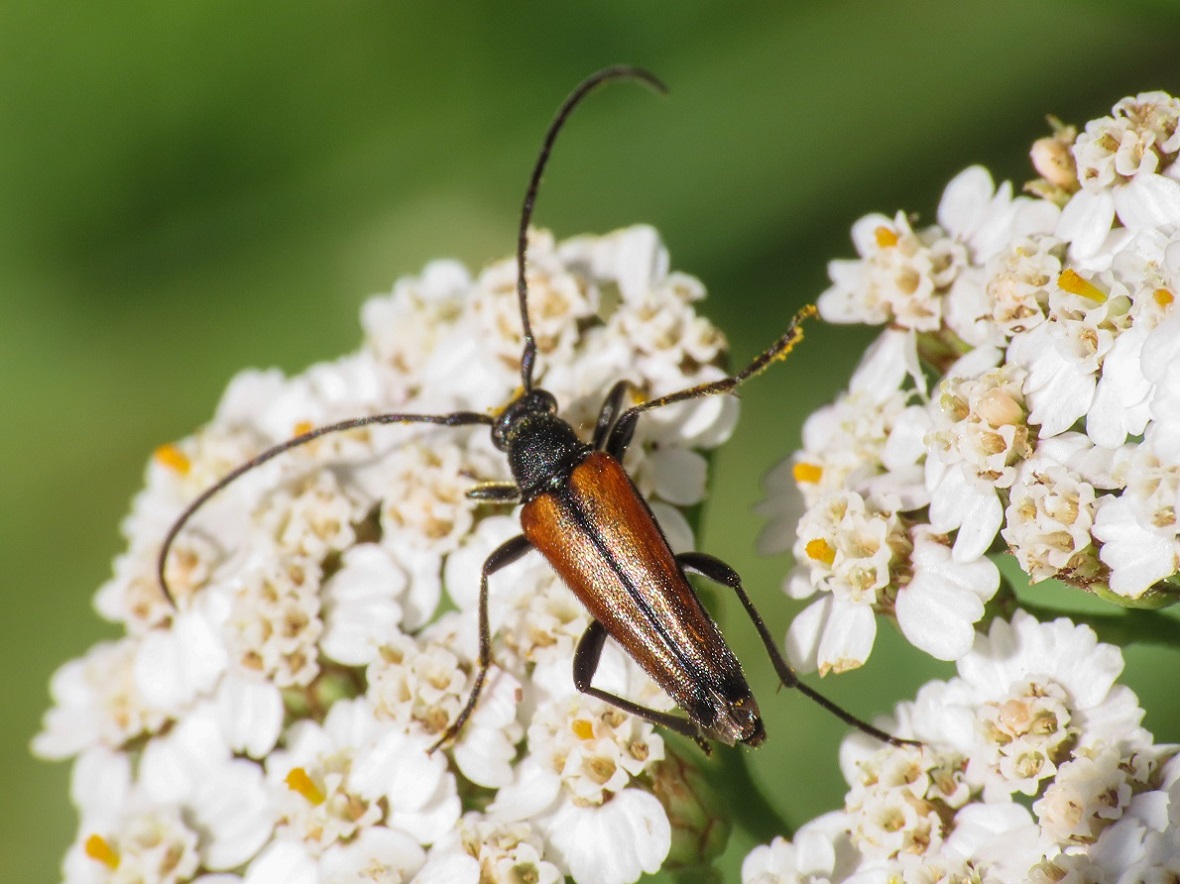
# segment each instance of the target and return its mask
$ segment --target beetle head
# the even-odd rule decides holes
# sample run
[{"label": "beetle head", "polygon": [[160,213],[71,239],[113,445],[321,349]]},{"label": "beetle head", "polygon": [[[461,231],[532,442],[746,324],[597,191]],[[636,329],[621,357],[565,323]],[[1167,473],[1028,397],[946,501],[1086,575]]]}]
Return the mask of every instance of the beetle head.
[{"label": "beetle head", "polygon": [[492,430],[492,440],[497,449],[507,452],[520,436],[522,430],[534,422],[533,418],[544,415],[555,415],[558,407],[557,399],[546,390],[535,388],[523,393],[509,404],[497,418]]}]

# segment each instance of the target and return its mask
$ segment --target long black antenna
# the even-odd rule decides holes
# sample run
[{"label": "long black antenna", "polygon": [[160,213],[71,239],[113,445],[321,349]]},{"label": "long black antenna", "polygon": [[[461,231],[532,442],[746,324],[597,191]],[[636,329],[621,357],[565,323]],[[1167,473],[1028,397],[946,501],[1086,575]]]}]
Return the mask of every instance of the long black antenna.
[{"label": "long black antenna", "polygon": [[493,425],[494,419],[487,414],[470,412],[456,412],[442,415],[393,413],[367,416],[347,420],[313,429],[267,449],[231,471],[196,497],[173,522],[163,540],[157,558],[157,576],[161,591],[172,607],[176,608],[176,602],[165,575],[168,556],[176,537],[193,516],[208,500],[247,473],[281,454],[325,435],[372,425],[422,423],[448,426]]},{"label": "long black antenna", "polygon": [[525,393],[532,391],[532,376],[536,353],[536,345],[528,314],[526,268],[527,234],[539,185],[557,135],[574,109],[590,92],[603,83],[621,79],[638,80],[661,94],[669,92],[666,85],[648,70],[634,66],[618,65],[603,69],[589,76],[574,89],[559,108],[547,131],[524,198],[517,244],[517,288],[524,342],[521,359],[522,386]]},{"label": "long black antenna", "polygon": [[[517,286],[524,338],[521,366],[524,391],[531,391],[533,366],[536,355],[536,345],[527,311],[527,283],[525,277],[527,232],[540,182],[556,137],[573,110],[587,94],[603,83],[620,79],[635,79],[661,93],[667,93],[667,87],[653,74],[639,67],[618,65],[598,71],[578,85],[559,108],[547,132],[530,180],[523,204],[517,251]],[[413,414],[390,414],[366,416],[318,428],[271,447],[227,474],[192,501],[171,525],[163,540],[157,559],[157,575],[163,594],[175,609],[176,603],[165,576],[168,556],[176,538],[195,513],[212,497],[253,469],[281,454],[324,435],[376,424],[421,423],[457,426],[477,424],[492,425],[495,419],[483,413],[458,412],[445,415]]]}]

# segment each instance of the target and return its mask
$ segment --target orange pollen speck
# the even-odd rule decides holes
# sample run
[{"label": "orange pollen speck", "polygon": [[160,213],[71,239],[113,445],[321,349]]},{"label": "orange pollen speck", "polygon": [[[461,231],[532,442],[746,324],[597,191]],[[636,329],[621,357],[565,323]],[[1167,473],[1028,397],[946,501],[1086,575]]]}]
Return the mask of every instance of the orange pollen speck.
[{"label": "orange pollen speck", "polygon": [[300,421],[294,425],[294,435],[299,436],[303,435],[314,429],[314,424],[309,421]]},{"label": "orange pollen speck", "polygon": [[833,564],[836,550],[823,538],[816,538],[807,542],[805,549],[808,556],[814,560],[820,561],[828,565]]},{"label": "orange pollen speck", "polygon": [[286,784],[289,788],[302,796],[310,803],[317,806],[325,802],[325,795],[315,784],[305,770],[299,766],[290,770],[285,779]]},{"label": "orange pollen speck", "polygon": [[84,843],[84,851],[87,857],[102,863],[112,870],[116,870],[121,862],[118,852],[103,838],[96,834],[91,834]]},{"label": "orange pollen speck", "polygon": [[1061,273],[1058,280],[1058,286],[1064,291],[1084,297],[1097,303],[1103,303],[1107,298],[1107,294],[1072,269],[1065,269]]},{"label": "orange pollen speck", "polygon": [[1153,293],[1152,297],[1158,305],[1165,308],[1171,305],[1174,300],[1174,294],[1165,288],[1157,288]]},{"label": "orange pollen speck", "polygon": [[798,483],[806,483],[813,484],[817,483],[822,479],[823,473],[823,467],[814,464],[803,462],[799,462],[794,465],[792,470],[794,479]]},{"label": "orange pollen speck", "polygon": [[187,475],[191,468],[191,461],[177,446],[171,443],[167,443],[158,447],[153,454],[155,461],[181,475]]},{"label": "orange pollen speck", "polygon": [[877,245],[881,248],[887,248],[896,246],[899,240],[898,234],[890,228],[883,226],[878,226],[874,231],[874,235]]},{"label": "orange pollen speck", "polygon": [[576,719],[571,724],[571,730],[580,740],[588,740],[592,738],[593,734],[593,727],[591,723],[583,719]]}]

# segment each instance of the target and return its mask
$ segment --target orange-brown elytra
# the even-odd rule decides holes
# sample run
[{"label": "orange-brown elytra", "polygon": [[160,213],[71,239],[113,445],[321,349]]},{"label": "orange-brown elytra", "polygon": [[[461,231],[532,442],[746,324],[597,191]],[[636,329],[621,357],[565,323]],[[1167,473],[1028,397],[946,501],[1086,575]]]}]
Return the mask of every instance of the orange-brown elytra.
[{"label": "orange-brown elytra", "polygon": [[[573,676],[577,689],[696,740],[708,752],[707,736],[729,744],[759,745],[766,737],[759,710],[738,661],[685,577],[692,572],[733,589],[751,618],[783,685],[797,689],[848,723],[883,741],[905,743],[849,714],[800,682],[785,660],[733,569],[713,556],[696,552],[674,554],[645,501],[620,465],[641,413],[685,400],[728,393],[787,354],[801,336],[799,325],[815,308],[800,310],[781,337],[736,374],[623,408],[628,389],[626,382],[616,383],[604,401],[590,442],[583,441],[558,413],[555,397],[532,383],[537,348],[529,318],[526,270],[528,230],[540,181],[555,139],[572,110],[597,86],[616,79],[634,79],[664,93],[667,89],[650,73],[637,67],[617,66],[597,72],[579,84],[561,105],[545,136],[526,191],[517,239],[517,291],[522,328],[521,393],[497,416],[476,412],[440,414],[394,413],[361,417],[313,429],[267,450],[234,469],[192,501],[171,526],[158,553],[157,570],[162,592],[174,604],[164,573],[170,547],[189,519],[206,501],[252,468],[323,435],[369,425],[423,423],[448,426],[489,425],[494,445],[506,454],[514,481],[481,483],[467,493],[474,500],[521,503],[522,534],[503,543],[483,562],[478,605],[480,647],[475,680],[465,706],[435,744],[435,749],[454,738],[475,708],[492,662],[488,607],[489,577],[532,550],[539,551],[585,606],[592,618],[574,653]],[[595,687],[592,682],[607,637],[619,643],[688,716],[651,709]]]},{"label": "orange-brown elytra", "polygon": [[[703,731],[731,745],[742,741],[757,746],[765,737],[757,706],[736,659],[716,625],[693,592],[646,504],[615,456],[596,450],[574,467],[567,478],[526,503],[520,515],[525,538],[540,551],[585,606],[596,624],[579,645],[575,658],[575,683],[580,690],[629,709],[627,701],[594,688],[591,681],[604,638],[608,635],[625,648]],[[660,714],[660,722],[682,731],[683,719]]]}]

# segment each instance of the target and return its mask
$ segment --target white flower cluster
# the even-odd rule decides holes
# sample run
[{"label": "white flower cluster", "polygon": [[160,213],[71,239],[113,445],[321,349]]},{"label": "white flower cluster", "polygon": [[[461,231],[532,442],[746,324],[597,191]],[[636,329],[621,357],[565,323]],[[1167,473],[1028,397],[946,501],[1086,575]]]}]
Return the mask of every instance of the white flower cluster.
[{"label": "white flower cluster", "polygon": [[[176,609],[155,584],[154,563],[163,536],[182,507],[221,475],[259,452],[313,426],[380,412],[492,411],[508,402],[519,385],[520,331],[513,260],[505,260],[474,276],[456,262],[437,262],[364,305],[362,350],[289,379],[275,371],[243,373],[231,383],[212,423],[190,438],[159,448],[123,528],[129,544],[96,600],[100,612],[127,632],[61,668],[52,681],[53,705],[33,746],[43,758],[75,758],[72,794],[82,821],[63,868],[67,882],[182,881],[298,884],[317,881],[554,882],[569,874],[581,881],[621,884],[660,867],[671,846],[669,815],[652,784],[680,770],[651,724],[575,692],[571,675],[573,648],[589,624],[587,614],[536,554],[492,578],[493,667],[479,703],[454,745],[430,755],[427,751],[459,714],[471,690],[478,656],[477,612],[480,565],[491,550],[521,529],[503,507],[476,504],[464,494],[474,483],[511,478],[485,428],[463,429],[417,425],[371,428],[321,437],[247,474],[208,503],[179,537],[166,566]],[[530,309],[538,345],[537,382],[556,395],[571,422],[588,435],[608,385],[625,377],[644,398],[719,378],[725,339],[693,310],[704,291],[696,279],[673,272],[655,230],[639,227],[557,243],[543,231],[532,234],[529,258]],[[692,546],[692,530],[675,506],[696,504],[704,497],[706,464],[698,450],[723,442],[736,420],[736,403],[717,397],[657,411],[640,421],[626,464],[678,550]],[[608,645],[595,684],[660,709],[671,704],[630,659]]]},{"label": "white flower cluster", "polygon": [[1180,874],[1180,763],[1174,746],[1154,745],[1133,693],[1115,683],[1122,669],[1121,651],[1064,618],[1042,625],[1021,608],[1015,589],[1006,588],[997,610],[1017,610],[981,633],[986,608],[1001,586],[994,557],[1006,549],[1032,583],[1052,578],[1128,607],[1158,608],[1180,600],[1180,312],[1173,307],[1180,278],[1180,101],[1158,91],[1123,100],[1081,134],[1063,125],[1033,148],[1033,162],[1044,177],[1018,197],[978,166],[960,173],[943,192],[936,225],[915,230],[907,216],[869,215],[852,227],[859,258],[830,264],[831,287],[818,299],[819,314],[830,321],[887,324],[839,398],[806,420],[802,450],[775,468],[766,481],[764,552],[793,549],[798,564],[784,585],[788,595],[817,599],[796,618],[786,639],[790,661],[803,670],[840,671],[862,666],[872,651],[879,614],[893,620],[910,643],[936,658],[957,662],[958,678],[928,684],[883,728],[924,745],[903,750],[853,735],[844,745],[841,764],[849,787],[844,808],[751,853],[742,872],[747,884],[800,881],[1168,881]]},{"label": "white flower cluster", "polygon": [[[1177,600],[1180,589],[1180,312],[1173,308],[1180,279],[1180,100],[1156,91],[1118,102],[1111,116],[1090,122],[1081,136],[1065,126],[1033,148],[1034,162],[1045,177],[1029,187],[1036,197],[1014,196],[1008,182],[997,188],[981,166],[964,170],[944,191],[935,225],[915,230],[906,214],[866,216],[852,227],[859,258],[830,263],[831,287],[818,299],[819,314],[829,321],[887,324],[837,401],[810,416],[803,430],[803,448],[768,476],[763,513],[771,517],[760,546],[767,552],[793,548],[799,566],[785,587],[797,599],[820,595],[793,623],[787,642],[792,663],[804,670],[839,671],[862,666],[873,648],[877,613],[894,619],[910,643],[939,659],[958,660],[973,647],[976,625],[1001,582],[989,555],[1006,548],[1034,583],[1051,577],[1129,607],[1161,607]],[[801,490],[806,511],[796,522],[795,487]]]},{"label": "white flower cluster", "polygon": [[1093,631],[1062,618],[1044,625],[1021,611],[1010,622],[998,619],[958,662],[956,679],[926,683],[913,702],[899,704],[893,719],[881,724],[895,734],[922,741],[922,748],[887,746],[856,733],[841,748],[841,766],[849,787],[843,810],[824,815],[800,828],[793,843],[780,838],[754,850],[743,863],[744,884],[897,881],[1055,882],[1171,880],[1180,870],[1176,823],[1180,818],[1180,760],[1176,746],[1158,746],[1140,725],[1143,713],[1133,692],[1116,682],[1124,664],[1118,648],[1097,642]]}]

